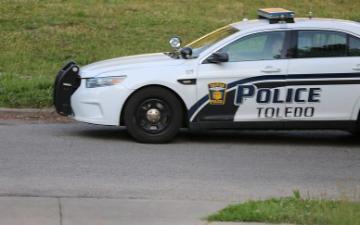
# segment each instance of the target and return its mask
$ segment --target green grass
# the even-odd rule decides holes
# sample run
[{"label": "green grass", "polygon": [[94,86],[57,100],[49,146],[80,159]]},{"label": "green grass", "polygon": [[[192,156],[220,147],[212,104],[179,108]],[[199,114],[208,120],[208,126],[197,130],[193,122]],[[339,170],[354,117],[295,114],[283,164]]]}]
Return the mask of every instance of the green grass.
[{"label": "green grass", "polygon": [[279,198],[260,201],[249,201],[241,204],[231,205],[215,214],[211,215],[207,218],[210,221],[243,222],[261,222],[278,224],[276,223],[287,223],[305,225],[360,225],[360,202],[321,200],[302,199],[297,191],[296,191],[293,197]]},{"label": "green grass", "polygon": [[312,1],[314,16],[342,18],[353,20],[360,20],[360,1],[346,0],[308,0],[304,1],[284,0],[195,0],[191,1],[181,0],[53,0],[1,0],[0,5],[0,107],[45,107],[51,105],[52,82],[57,71],[66,61],[73,59],[82,65],[98,60],[127,55],[168,50],[168,38],[174,34],[181,35],[186,42],[226,24],[238,21],[244,17],[256,18],[256,8],[279,6],[295,10],[298,16],[306,16]]}]

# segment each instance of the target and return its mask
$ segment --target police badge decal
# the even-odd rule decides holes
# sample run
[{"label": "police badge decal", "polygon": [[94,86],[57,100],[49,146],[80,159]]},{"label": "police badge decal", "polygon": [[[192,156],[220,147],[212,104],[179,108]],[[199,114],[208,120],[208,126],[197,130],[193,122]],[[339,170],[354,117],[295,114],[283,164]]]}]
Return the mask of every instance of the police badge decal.
[{"label": "police badge decal", "polygon": [[225,83],[219,82],[216,82],[208,84],[209,92],[209,103],[212,105],[223,105],[225,104],[226,96],[226,90],[227,86]]}]

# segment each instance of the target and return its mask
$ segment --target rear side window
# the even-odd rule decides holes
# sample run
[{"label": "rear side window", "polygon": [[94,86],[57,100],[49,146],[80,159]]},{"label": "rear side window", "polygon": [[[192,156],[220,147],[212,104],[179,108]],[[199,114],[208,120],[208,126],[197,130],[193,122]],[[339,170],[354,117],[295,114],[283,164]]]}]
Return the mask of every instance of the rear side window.
[{"label": "rear side window", "polygon": [[349,56],[360,56],[360,39],[353,36],[350,36],[349,39]]},{"label": "rear side window", "polygon": [[298,40],[297,57],[300,58],[323,57],[338,57],[347,56],[347,34],[337,32],[329,31],[298,31]]}]

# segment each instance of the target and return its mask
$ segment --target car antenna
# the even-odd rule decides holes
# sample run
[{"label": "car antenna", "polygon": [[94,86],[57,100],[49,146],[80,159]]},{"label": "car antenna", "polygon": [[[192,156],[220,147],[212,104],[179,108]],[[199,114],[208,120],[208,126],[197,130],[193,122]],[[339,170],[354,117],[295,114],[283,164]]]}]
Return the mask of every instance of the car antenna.
[{"label": "car antenna", "polygon": [[312,1],[310,0],[310,4],[309,2],[310,6],[309,9],[308,16],[310,20],[313,18],[312,5]]}]

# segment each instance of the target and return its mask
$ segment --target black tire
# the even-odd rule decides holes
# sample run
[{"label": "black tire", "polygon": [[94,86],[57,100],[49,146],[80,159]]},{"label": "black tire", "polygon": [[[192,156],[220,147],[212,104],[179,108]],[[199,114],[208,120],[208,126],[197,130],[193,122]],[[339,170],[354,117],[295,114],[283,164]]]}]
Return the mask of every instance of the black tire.
[{"label": "black tire", "polygon": [[351,133],[356,136],[360,136],[360,113],[359,111],[358,121],[357,119],[356,127],[350,130]]},{"label": "black tire", "polygon": [[183,117],[184,117],[182,105],[178,98],[170,91],[160,87],[148,87],[150,88],[145,88],[133,94],[127,102],[124,109],[124,122],[130,135],[139,142],[148,143],[162,143],[171,141],[177,134],[183,123]]},{"label": "black tire", "polygon": [[352,134],[358,136],[360,136],[360,111],[358,117],[358,118],[355,129],[351,131]]},{"label": "black tire", "polygon": [[360,136],[360,123],[359,120],[356,127],[352,132],[352,134],[356,136]]},{"label": "black tire", "polygon": [[357,128],[353,130],[350,130],[350,133],[355,136],[360,136],[360,132],[359,128]]}]

